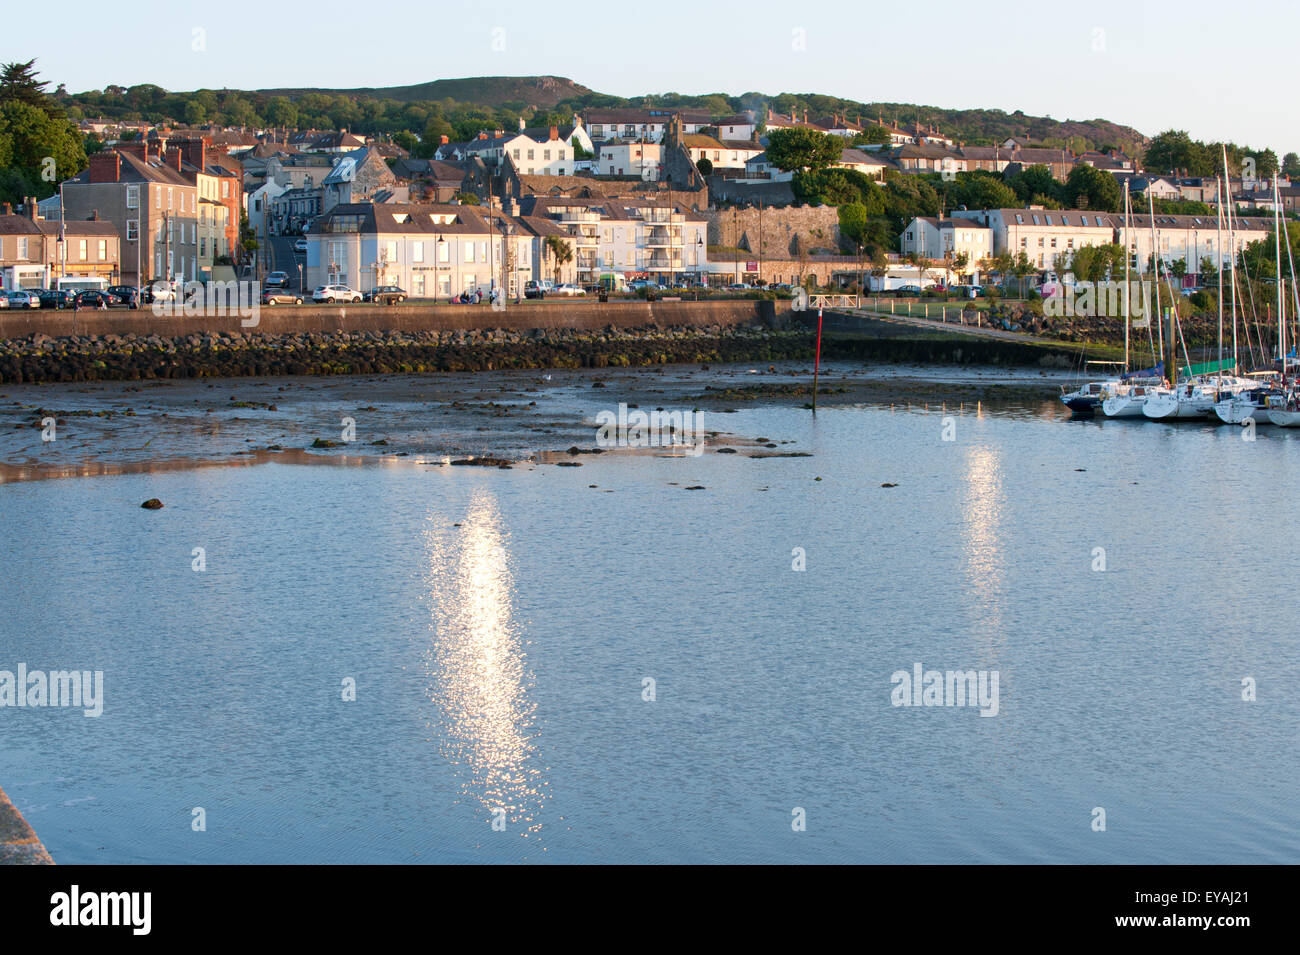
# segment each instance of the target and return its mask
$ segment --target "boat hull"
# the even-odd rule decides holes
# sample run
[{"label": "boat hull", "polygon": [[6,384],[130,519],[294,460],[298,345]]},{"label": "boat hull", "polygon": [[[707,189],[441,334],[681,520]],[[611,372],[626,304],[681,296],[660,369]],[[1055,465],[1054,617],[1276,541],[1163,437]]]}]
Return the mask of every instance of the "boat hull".
[{"label": "boat hull", "polygon": [[1267,416],[1271,423],[1280,427],[1300,427],[1300,411],[1289,411],[1277,409],[1271,409],[1267,412]]},{"label": "boat hull", "polygon": [[1213,399],[1196,397],[1182,398],[1172,395],[1159,395],[1148,398],[1142,409],[1144,416],[1156,420],[1171,420],[1202,419],[1213,410]]},{"label": "boat hull", "polygon": [[1105,400],[1102,404],[1103,413],[1110,418],[1125,419],[1138,419],[1143,417],[1143,406],[1146,400],[1145,396],[1120,395]]}]

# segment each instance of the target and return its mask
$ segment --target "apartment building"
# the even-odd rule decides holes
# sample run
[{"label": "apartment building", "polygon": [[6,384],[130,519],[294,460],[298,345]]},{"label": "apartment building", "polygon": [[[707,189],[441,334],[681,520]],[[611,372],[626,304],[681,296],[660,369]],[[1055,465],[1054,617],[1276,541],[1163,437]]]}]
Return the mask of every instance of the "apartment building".
[{"label": "apartment building", "polygon": [[125,143],[90,156],[88,168],[62,184],[64,216],[69,220],[102,220],[114,224],[122,238],[120,284],[141,285],[158,280],[197,281],[200,277],[199,242],[199,196],[197,186],[159,155],[155,146],[146,141]]},{"label": "apartment building", "polygon": [[1104,213],[1050,210],[1032,206],[1018,209],[958,210],[952,213],[953,219],[969,219],[991,229],[993,255],[1008,253],[1015,255],[1023,251],[1035,268],[1046,270],[1055,268],[1063,261],[1067,262],[1076,248],[1116,243],[1116,219],[1122,224],[1122,218]]},{"label": "apartment building", "polygon": [[703,215],[663,199],[616,197],[587,198],[532,196],[523,205],[531,216],[554,221],[574,238],[578,282],[593,285],[606,275],[619,279],[650,278],[668,285],[700,277],[707,269],[707,222]]},{"label": "apartment building", "polygon": [[504,288],[512,297],[521,291],[523,283],[554,269],[543,249],[548,234],[568,241],[562,230],[545,223],[527,222],[497,210],[465,205],[352,203],[338,205],[315,221],[307,234],[306,275],[307,285],[345,284],[359,291],[396,283],[415,298],[448,299],[462,293]]}]

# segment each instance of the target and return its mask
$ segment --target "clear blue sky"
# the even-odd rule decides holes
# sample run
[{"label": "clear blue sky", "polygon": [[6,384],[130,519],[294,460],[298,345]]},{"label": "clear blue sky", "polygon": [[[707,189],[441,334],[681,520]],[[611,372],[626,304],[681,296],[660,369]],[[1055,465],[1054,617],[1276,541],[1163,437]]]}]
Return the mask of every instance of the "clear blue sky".
[{"label": "clear blue sky", "polygon": [[[957,108],[989,107],[1066,119],[1107,118],[1150,134],[1169,128],[1186,128],[1194,137],[1300,151],[1300,100],[1293,94],[1300,6],[1283,0],[1244,0],[1234,3],[1097,0],[1081,3],[865,3],[861,0],[749,1],[743,4],[656,2],[599,4],[505,0],[419,3],[396,0],[371,5],[339,2],[191,4],[144,0],[125,5],[71,0],[55,8],[29,3],[8,5],[0,61],[37,59],[43,77],[72,91],[151,82],[169,89],[390,86],[464,76],[556,74],[617,96],[654,92],[819,92],[866,101],[896,101]],[[194,50],[195,29],[204,29],[205,51]]]}]

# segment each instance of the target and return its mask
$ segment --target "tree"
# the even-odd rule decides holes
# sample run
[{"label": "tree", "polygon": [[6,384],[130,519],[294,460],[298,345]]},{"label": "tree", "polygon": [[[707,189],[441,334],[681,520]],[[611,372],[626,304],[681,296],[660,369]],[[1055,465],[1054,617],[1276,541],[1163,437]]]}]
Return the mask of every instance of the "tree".
[{"label": "tree", "polygon": [[561,274],[563,266],[573,259],[572,245],[560,236],[552,235],[545,238],[544,246],[555,263],[554,268],[555,281],[558,285],[561,281]]},{"label": "tree", "polygon": [[867,233],[868,222],[866,208],[859,202],[850,202],[838,207],[839,230],[842,237],[855,247],[865,244]]},{"label": "tree", "polygon": [[0,104],[19,102],[48,111],[47,96],[44,88],[49,84],[38,79],[34,68],[35,58],[24,63],[7,63],[0,67]]},{"label": "tree", "polygon": [[1019,204],[1017,194],[996,175],[983,171],[957,173],[955,180],[947,181],[941,180],[939,184],[945,194],[945,204],[949,209],[964,206],[968,209],[992,209],[1013,207]]},{"label": "tree", "polygon": [[840,158],[844,140],[832,134],[825,134],[803,127],[771,130],[766,151],[768,161],[783,171],[818,171],[829,167]]},{"label": "tree", "polygon": [[1282,173],[1289,178],[1296,178],[1300,177],[1300,155],[1294,152],[1287,152],[1282,159]]},{"label": "tree", "polygon": [[702,176],[707,176],[713,173],[713,166],[710,160],[706,157],[701,157],[696,164],[698,170]]},{"label": "tree", "polygon": [[1062,184],[1056,180],[1048,166],[1041,164],[1036,164],[1021,169],[1016,173],[1008,177],[1004,177],[1007,185],[1012,188],[1022,203],[1048,204],[1037,200],[1043,199],[1051,200],[1059,203],[1064,194]]},{"label": "tree", "polygon": [[453,198],[455,202],[464,205],[471,205],[476,206],[481,204],[478,196],[471,192],[457,192]]},{"label": "tree", "polygon": [[1118,183],[1113,175],[1085,163],[1078,163],[1070,173],[1065,183],[1065,202],[1068,207],[1096,211],[1115,212],[1120,210],[1123,200],[1122,192]]}]

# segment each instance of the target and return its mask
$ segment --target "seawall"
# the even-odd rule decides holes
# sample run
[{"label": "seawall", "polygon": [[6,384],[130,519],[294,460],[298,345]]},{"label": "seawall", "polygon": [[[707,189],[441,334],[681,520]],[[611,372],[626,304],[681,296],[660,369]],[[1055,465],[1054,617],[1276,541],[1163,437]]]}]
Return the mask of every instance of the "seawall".
[{"label": "seawall", "polygon": [[53,337],[119,335],[178,337],[208,333],[279,335],[381,332],[450,332],[488,329],[523,332],[541,329],[586,331],[640,328],[651,326],[683,328],[730,327],[755,323],[778,324],[789,311],[789,303],[752,299],[730,299],[703,301],[627,301],[613,302],[583,301],[510,303],[498,311],[485,303],[478,305],[291,305],[261,306],[254,325],[244,325],[239,315],[158,315],[150,308],[77,311],[36,309],[0,309],[0,341],[38,334]]},{"label": "seawall", "polygon": [[9,799],[4,791],[0,788],[0,865],[54,865],[53,860],[30,826]]}]

